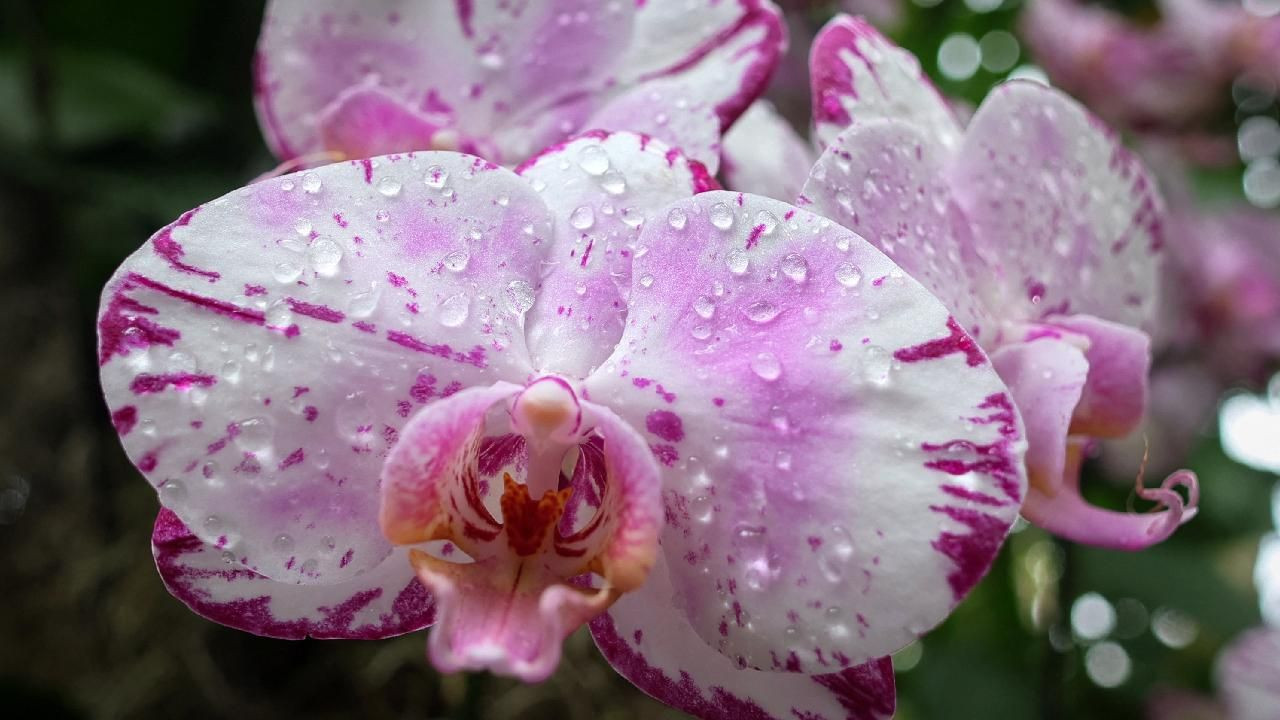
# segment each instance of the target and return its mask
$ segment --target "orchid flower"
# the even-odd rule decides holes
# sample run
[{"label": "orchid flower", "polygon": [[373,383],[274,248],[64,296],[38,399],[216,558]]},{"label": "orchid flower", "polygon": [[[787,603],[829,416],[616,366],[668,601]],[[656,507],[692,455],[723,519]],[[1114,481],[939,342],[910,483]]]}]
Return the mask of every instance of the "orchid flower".
[{"label": "orchid flower", "polygon": [[1053,82],[1078,97],[1108,121],[1138,130],[1186,130],[1213,120],[1227,102],[1232,81],[1244,73],[1271,85],[1280,80],[1280,16],[1263,17],[1262,4],[1212,0],[1160,0],[1157,4],[1161,17],[1155,25],[1142,25],[1113,11],[1074,0],[1031,0],[1021,21],[1022,34]]},{"label": "orchid flower", "polygon": [[[1008,82],[990,95],[964,129],[910,54],[897,47],[863,21],[839,15],[820,32],[812,48],[814,141],[823,152],[808,174],[799,203],[861,234],[942,299],[957,317],[954,332],[969,332],[987,353],[1009,387],[1027,425],[1029,491],[1022,513],[1041,527],[1074,541],[1120,549],[1140,549],[1161,541],[1196,513],[1199,486],[1191,472],[1176,472],[1157,488],[1136,487],[1137,496],[1160,504],[1164,511],[1145,514],[1111,512],[1087,504],[1079,490],[1079,465],[1094,439],[1127,436],[1143,419],[1150,357],[1148,330],[1154,320],[1157,260],[1161,249],[1162,202],[1141,164],[1076,103],[1050,88],[1031,82]],[[753,133],[761,145],[765,136],[794,131],[748,115],[749,124],[733,130],[725,149],[738,148],[738,133]],[[764,175],[748,170],[749,156],[729,151],[737,179]],[[774,189],[794,186],[798,172],[794,165],[770,181]],[[798,139],[791,139],[792,156],[801,156]]]},{"label": "orchid flower", "polygon": [[472,156],[436,150],[337,164],[248,186],[183,215],[125,261],[104,292],[99,324],[101,381],[124,448],[161,497],[154,544],[158,568],[172,593],[206,618],[270,637],[383,637],[435,624],[427,645],[441,671],[486,668],[536,682],[555,669],[565,635],[587,622],[605,658],[644,692],[702,718],[889,717],[894,707],[892,668],[886,657],[941,621],[984,574],[1014,521],[1026,486],[1021,421],[991,363],[938,300],[857,235],[808,211],[758,196],[704,190],[708,180],[695,162],[645,135],[593,132],[548,149],[512,172]]},{"label": "orchid flower", "polygon": [[309,166],[314,159],[356,159],[412,150],[462,150],[508,166],[526,159],[537,149],[588,128],[648,132],[716,171],[720,134],[764,88],[786,43],[780,12],[767,0],[624,1],[556,0],[545,2],[378,0],[273,0],[268,7],[256,61],[256,106],[270,147],[283,160]]}]

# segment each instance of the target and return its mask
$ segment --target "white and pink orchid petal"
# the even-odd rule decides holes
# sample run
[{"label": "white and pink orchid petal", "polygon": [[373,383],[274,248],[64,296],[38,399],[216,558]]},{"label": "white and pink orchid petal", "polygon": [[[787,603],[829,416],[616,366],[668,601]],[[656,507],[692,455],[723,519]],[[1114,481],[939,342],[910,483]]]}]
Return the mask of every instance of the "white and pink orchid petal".
[{"label": "white and pink orchid petal", "polygon": [[990,94],[974,116],[949,173],[954,196],[969,217],[980,254],[999,259],[1000,272],[988,290],[988,305],[1012,320],[1037,320],[1052,314],[1089,314],[1107,320],[1148,330],[1155,310],[1158,253],[1161,245],[1163,203],[1144,167],[1105,127],[1076,102],[1057,91],[1035,82],[1017,81],[1004,84]]},{"label": "white and pink orchid petal", "polygon": [[322,113],[318,123],[321,147],[335,159],[366,158],[395,153],[417,148],[432,148],[451,149],[463,143],[451,126],[453,120],[450,116],[415,109],[370,82],[342,92]]},{"label": "white and pink orchid petal", "polygon": [[944,174],[950,154],[935,135],[927,134],[921,127],[893,119],[872,119],[854,124],[833,138],[811,171],[801,197],[811,209],[859,233],[943,301],[966,331],[988,346],[1001,330],[984,301],[984,290],[1000,272],[997,265],[974,251],[974,240],[964,213],[954,202]]},{"label": "white and pink orchid petal", "polygon": [[663,467],[667,523],[662,540],[681,608],[700,637],[739,666],[815,674],[838,671],[893,652],[939,622],[983,575],[1016,516],[1024,489],[1021,424],[988,359],[937,300],[861,238],[825,219],[768,198],[712,191],[672,205],[665,220],[649,223],[640,239],[649,251],[635,260],[628,326],[616,354],[585,383],[593,401],[608,404],[646,433]]},{"label": "white and pink orchid petal", "polygon": [[683,153],[641,134],[594,131],[553,147],[526,162],[517,170],[542,196],[554,217],[555,235],[547,256],[550,263],[526,321],[526,333],[535,368],[582,379],[612,353],[622,333],[631,281],[631,266],[645,222],[664,221],[653,214],[671,202],[714,187],[714,181],[700,162],[688,160]]},{"label": "white and pink orchid petal", "polygon": [[891,663],[886,657],[830,674],[767,673],[742,668],[707,645],[696,633],[676,604],[680,602],[664,561],[659,561],[642,589],[625,596],[591,624],[592,635],[607,660],[621,675],[655,699],[702,720],[792,720],[796,718],[847,718],[855,720],[875,720],[891,718],[895,707],[895,686]]},{"label": "white and pink orchid petal", "polygon": [[[338,583],[377,566],[392,549],[377,527],[377,485],[382,459],[415,406],[470,386],[507,378],[523,381],[530,371],[519,322],[552,229],[546,208],[521,178],[477,158],[451,153],[424,153],[341,164],[251,185],[185,214],[127,259],[104,290],[99,319],[99,357],[104,391],[126,451],[173,511],[205,542],[232,553],[248,568],[275,580],[305,583]],[[327,554],[325,538],[336,539],[337,553]],[[205,523],[210,515],[220,519],[217,531]]]},{"label": "white and pink orchid petal", "polygon": [[1217,685],[1232,720],[1274,720],[1280,701],[1280,628],[1258,627],[1247,631],[1233,641],[1218,659],[1216,670]]},{"label": "white and pink orchid petal", "polygon": [[813,138],[819,149],[825,148],[848,126],[876,119],[898,119],[917,126],[927,136],[934,137],[944,149],[950,150],[958,146],[962,130],[949,106],[921,69],[918,60],[910,53],[895,45],[864,19],[840,14],[827,23],[814,40],[810,53],[810,66],[814,127]]},{"label": "white and pink orchid petal", "polygon": [[[1111,511],[1091,505],[1081,496],[1079,481],[1086,440],[1069,435],[1074,411],[1079,404],[1092,371],[1083,351],[1073,342],[1048,336],[1031,341],[1003,346],[994,352],[991,358],[1022,414],[1029,444],[1025,460],[1030,484],[1022,511],[1029,521],[1061,537],[1085,544],[1123,550],[1139,550],[1162,541],[1197,513],[1198,489],[1195,476],[1185,470],[1172,474],[1157,488],[1143,488],[1141,476],[1134,491],[1140,499],[1157,503],[1158,511],[1142,513]],[[1185,502],[1179,490],[1187,492]]]},{"label": "white and pink orchid petal", "polygon": [[774,108],[767,100],[759,100],[750,107],[724,136],[723,144],[722,173],[728,189],[762,195],[792,203],[798,198],[814,162],[814,154],[810,146]]},{"label": "white and pink orchid petal", "polygon": [[[433,134],[410,146],[389,148],[396,151],[443,149],[485,150],[490,160],[520,160],[519,152],[530,152],[576,128],[589,110],[575,103],[580,97],[596,93],[607,84],[632,35],[634,9],[630,3],[601,4],[592,0],[556,0],[536,3],[416,2],[409,0],[372,0],[355,5],[343,0],[274,0],[268,7],[257,55],[255,92],[259,116],[272,149],[285,160],[326,150],[357,152],[359,147],[325,147],[324,120],[339,111],[344,97],[356,88],[377,88],[407,112],[446,120],[456,133]],[[505,126],[538,127],[546,136],[508,139],[522,147],[495,147],[495,137]],[[405,113],[387,114],[391,129],[404,127]],[[399,139],[389,128],[380,134]]]},{"label": "white and pink orchid petal", "polygon": [[[469,563],[414,550],[409,557],[420,580],[436,599],[440,617],[429,644],[432,661],[441,671],[488,669],[530,681],[544,680],[558,664],[563,640],[569,633],[607,608],[622,594],[642,585],[654,561],[662,521],[658,467],[643,437],[606,408],[578,400],[571,386],[558,378],[541,378],[524,389],[505,383],[466,390],[432,404],[410,420],[383,471],[381,524],[386,535],[398,545],[445,539],[465,552]],[[565,528],[563,512],[574,486],[557,488],[564,451],[583,434],[590,434],[589,447],[598,448],[602,476],[592,514],[576,527]],[[493,429],[494,410],[525,440],[528,457],[522,484],[506,473],[498,513],[487,500],[491,493],[485,475],[485,435]],[[601,578],[597,589],[580,585],[574,579],[590,571]]]},{"label": "white and pink orchid petal", "polygon": [[1052,325],[1080,335],[1088,340],[1088,347],[1083,353],[1088,365],[1088,374],[1081,397],[1072,417],[1071,433],[1099,437],[1123,437],[1139,426],[1146,411],[1148,380],[1151,363],[1150,337],[1142,331],[1087,315],[1075,315],[1053,319]]},{"label": "white and pink orchid petal", "polygon": [[[787,44],[786,33],[781,11],[769,0],[692,0],[688,2],[638,2],[634,35],[627,53],[619,63],[623,76],[632,83],[662,78],[676,79],[687,92],[689,101],[711,106],[725,131],[764,90]],[[677,107],[667,111],[673,114],[682,109]]]},{"label": "white and pink orchid petal", "polygon": [[612,99],[585,123],[585,127],[607,130],[628,131],[656,138],[702,164],[711,176],[719,170],[721,150],[721,124],[714,105],[708,101],[703,89],[689,84],[685,78],[658,78],[644,82]]},{"label": "white and pink orchid petal", "polygon": [[[160,575],[169,591],[196,613],[209,620],[258,635],[282,639],[380,639],[419,630],[434,622],[435,602],[414,576],[405,550],[395,551],[374,567],[356,577],[340,583],[320,586],[273,581],[240,565],[233,556],[201,540],[171,511],[162,508],[156,520],[152,538],[153,552]],[[337,552],[336,541],[327,551]]]}]

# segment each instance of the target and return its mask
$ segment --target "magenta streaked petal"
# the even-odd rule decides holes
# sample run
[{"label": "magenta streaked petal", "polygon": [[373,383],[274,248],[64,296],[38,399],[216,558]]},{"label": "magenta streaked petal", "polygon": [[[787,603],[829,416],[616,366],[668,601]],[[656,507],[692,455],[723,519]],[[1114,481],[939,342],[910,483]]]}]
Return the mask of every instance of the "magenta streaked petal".
[{"label": "magenta streaked petal", "polygon": [[638,134],[593,131],[547,150],[518,169],[549,206],[555,222],[554,242],[547,252],[550,264],[525,323],[530,350],[536,368],[582,378],[612,353],[622,333],[627,310],[627,295],[631,282],[631,264],[643,226],[666,219],[655,215],[669,203],[704,189],[711,180],[704,167],[660,142]]},{"label": "magenta streaked petal", "polygon": [[[324,111],[345,92],[373,84],[411,110],[449,118],[461,134],[484,145],[506,125],[526,126],[537,116],[580,95],[599,93],[632,38],[634,9],[629,2],[604,5],[593,0],[556,0],[534,3],[415,2],[408,0],[373,0],[356,4],[343,0],[275,0],[269,5],[259,44],[256,73],[256,98],[259,115],[270,145],[284,159],[325,151],[320,125]],[[437,149],[477,149],[444,141],[393,149],[399,151]],[[519,161],[520,148],[497,147],[489,160]],[[567,132],[542,126],[553,134],[529,139],[528,153]]]},{"label": "magenta streaked petal", "polygon": [[1280,705],[1280,628],[1258,627],[1247,631],[1233,641],[1218,659],[1216,670],[1217,686],[1232,720],[1273,720]]},{"label": "magenta streaked petal", "polygon": [[1146,409],[1148,379],[1151,363],[1150,338],[1142,331],[1087,315],[1077,315],[1052,319],[1052,325],[1086,337],[1089,344],[1083,355],[1088,365],[1088,376],[1071,422],[1071,433],[1098,437],[1124,437],[1141,423]]},{"label": "magenta streaked petal", "polygon": [[[169,591],[196,613],[212,621],[258,635],[284,639],[380,639],[414,631],[432,624],[435,612],[435,602],[415,578],[404,550],[396,551],[368,571],[351,580],[323,586],[274,581],[245,568],[226,552],[201,541],[168,509],[160,509],[151,542],[160,575]],[[336,552],[338,548],[325,546],[321,552]]]},{"label": "magenta streaked petal", "polygon": [[689,99],[713,108],[723,130],[728,128],[764,90],[787,43],[781,11],[769,0],[693,0],[689,2],[638,2],[635,34],[627,54],[619,63],[623,75],[633,81],[663,77],[674,79],[691,93]]},{"label": "magenta streaked petal", "polygon": [[982,576],[1016,516],[1024,488],[1021,424],[988,360],[936,299],[861,238],[825,219],[768,198],[717,191],[674,204],[665,218],[647,224],[640,241],[648,250],[635,260],[628,326],[617,351],[586,383],[592,401],[610,404],[646,435],[663,467],[667,522],[662,544],[684,612],[702,639],[740,666],[823,674],[892,653],[941,620]]},{"label": "magenta streaked petal", "polygon": [[701,640],[685,618],[684,613],[675,606],[676,592],[671,583],[665,561],[658,562],[643,588],[620,599],[610,611],[591,622],[591,633],[604,656],[622,676],[655,699],[703,720],[792,720],[796,718],[845,718],[853,720],[875,720],[891,718],[895,707],[895,685],[890,659],[882,658],[835,673],[814,676],[795,673],[765,673],[741,668]]},{"label": "magenta streaked petal", "polygon": [[[376,567],[392,549],[377,528],[377,482],[383,458],[411,411],[432,399],[505,378],[523,381],[530,371],[519,322],[552,229],[546,208],[523,179],[474,157],[450,153],[424,153],[333,165],[252,185],[186,214],[128,258],[104,290],[99,323],[101,377],[109,408],[125,413],[117,424],[127,453],[175,513],[205,542],[230,551],[248,568],[277,581],[335,583]],[[325,536],[337,541],[337,553],[320,553]],[[221,519],[217,530],[204,524],[211,514]]]},{"label": "magenta streaked petal", "polygon": [[944,173],[952,152],[924,127],[892,119],[870,119],[856,123],[834,137],[813,168],[803,189],[803,197],[812,204],[813,210],[862,235],[944,302],[965,330],[986,344],[998,334],[999,324],[985,301],[985,289],[1002,275],[998,263],[976,252],[974,239],[963,211],[955,203]]},{"label": "magenta streaked petal", "polygon": [[1017,81],[1004,84],[988,96],[973,118],[949,173],[953,195],[968,214],[981,255],[1001,258],[1002,275],[986,290],[989,304],[1009,320],[1036,320],[1052,314],[1084,314],[1146,330],[1153,319],[1156,297],[1157,257],[1161,243],[1163,203],[1144,167],[1097,119],[1063,93],[1033,82]]},{"label": "magenta streaked petal", "polygon": [[810,50],[810,70],[814,125],[814,139],[820,148],[828,144],[846,127],[876,119],[898,119],[914,125],[948,149],[958,145],[962,131],[954,114],[940,94],[923,73],[916,58],[887,39],[864,19],[838,14],[819,32]]},{"label": "magenta streaked petal", "polygon": [[1030,485],[1022,512],[1032,522],[1058,536],[1089,545],[1125,550],[1139,550],[1162,541],[1196,514],[1198,502],[1197,478],[1186,470],[1171,474],[1159,487],[1145,488],[1140,477],[1134,490],[1140,499],[1157,503],[1156,511],[1143,513],[1110,511],[1091,505],[1080,495],[1080,466],[1087,440],[1069,435],[1073,415],[1092,370],[1079,347],[1065,340],[1047,337],[999,348],[992,355],[992,361],[1009,388],[1025,422],[1029,446],[1025,457]]},{"label": "magenta streaked petal", "polygon": [[762,195],[787,202],[796,202],[814,163],[814,153],[809,145],[774,108],[768,101],[759,100],[748,109],[725,135],[723,141],[723,174],[728,189]]},{"label": "magenta streaked petal", "polygon": [[702,164],[711,176],[719,170],[721,150],[721,124],[714,105],[708,101],[705,90],[680,77],[668,78],[663,77],[643,82],[611,100],[585,123],[584,127],[633,132],[656,138]]}]

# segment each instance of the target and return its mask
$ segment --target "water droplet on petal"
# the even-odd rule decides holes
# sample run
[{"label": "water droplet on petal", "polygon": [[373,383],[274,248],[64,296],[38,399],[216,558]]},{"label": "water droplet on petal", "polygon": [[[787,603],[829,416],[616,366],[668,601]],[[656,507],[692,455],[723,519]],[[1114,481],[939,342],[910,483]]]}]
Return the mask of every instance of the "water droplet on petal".
[{"label": "water droplet on petal", "polygon": [[601,177],[600,185],[605,192],[611,195],[619,195],[626,191],[626,183],[625,178],[622,173],[616,170],[610,170]]},{"label": "water droplet on petal", "polygon": [[236,424],[237,432],[235,438],[235,445],[246,452],[259,452],[269,448],[274,438],[274,426],[268,418],[262,417],[253,417],[241,421]]},{"label": "water droplet on petal", "polygon": [[454,251],[445,256],[442,261],[445,268],[453,272],[460,272],[466,269],[469,262],[469,254],[465,251]]},{"label": "water droplet on petal", "polygon": [[303,176],[302,187],[305,193],[310,194],[317,194],[322,188],[322,180],[316,173],[308,172]]},{"label": "water droplet on petal", "polygon": [[668,214],[668,223],[673,229],[682,230],[686,226],[687,220],[687,216],[684,210],[680,208],[673,208]]},{"label": "water droplet on petal", "polygon": [[709,210],[709,216],[712,224],[717,228],[721,230],[727,230],[731,228],[734,222],[734,216],[732,210],[724,203],[714,203]]},{"label": "water droplet on petal", "polygon": [[863,364],[863,375],[866,380],[877,385],[883,386],[889,382],[892,363],[892,355],[885,348],[870,344],[864,351]]},{"label": "water droplet on petal", "polygon": [[434,165],[427,168],[425,172],[425,184],[429,187],[435,189],[443,188],[447,181],[448,177],[448,171],[438,165]]},{"label": "water droplet on petal", "polygon": [[578,163],[582,170],[590,175],[599,176],[603,174],[609,169],[610,161],[607,152],[599,144],[590,144],[580,150],[577,157]]},{"label": "water droplet on petal", "polygon": [[466,321],[469,313],[470,300],[467,295],[459,293],[444,300],[440,306],[438,320],[444,327],[458,327]]},{"label": "water droplet on petal", "polygon": [[639,283],[642,287],[647,288],[651,287],[654,282],[654,277],[648,273],[644,273],[639,279]]},{"label": "water droplet on petal", "polygon": [[761,300],[752,303],[744,309],[744,314],[753,322],[760,324],[768,323],[777,317],[780,312],[779,307],[772,302],[767,300]]},{"label": "water droplet on petal", "polygon": [[753,372],[759,377],[767,381],[772,381],[776,380],[781,376],[782,370],[781,364],[777,356],[768,351],[759,353],[751,360],[750,365]]},{"label": "water droplet on petal", "polygon": [[281,553],[288,553],[294,548],[294,540],[288,534],[280,534],[272,541],[272,546],[275,551]]},{"label": "water droplet on petal", "polygon": [[807,262],[803,256],[795,253],[788,253],[781,261],[780,268],[784,275],[796,282],[803,282],[807,277],[808,267]]},{"label": "water droplet on petal", "polygon": [[384,177],[377,183],[377,189],[379,193],[386,197],[395,197],[399,195],[403,186],[399,181],[389,177]]},{"label": "water droplet on petal", "polygon": [[698,315],[704,319],[709,319],[715,314],[715,304],[711,299],[705,296],[701,296],[693,302],[693,308]]},{"label": "water droplet on petal", "polygon": [[837,281],[842,285],[850,288],[855,287],[861,282],[863,275],[862,270],[857,266],[851,263],[843,262],[836,267],[835,273]]},{"label": "water droplet on petal", "polygon": [[767,210],[763,210],[756,214],[755,224],[763,227],[762,235],[771,235],[776,228],[778,223],[777,217]]},{"label": "water droplet on petal", "polygon": [[534,291],[528,282],[521,280],[514,280],[506,287],[505,296],[509,309],[516,314],[522,314],[528,311],[534,304]]},{"label": "water droplet on petal", "polygon": [[572,211],[569,219],[571,226],[579,230],[587,230],[595,223],[594,210],[590,206],[584,205],[578,207]]},{"label": "water droplet on petal", "polygon": [[750,261],[746,253],[736,248],[729,251],[726,255],[726,264],[730,272],[736,275],[741,275],[747,272]]},{"label": "water droplet on petal", "polygon": [[304,218],[299,218],[295,223],[294,228],[297,234],[304,237],[309,236],[313,229],[312,223]]},{"label": "water droplet on petal", "polygon": [[852,540],[847,530],[840,526],[833,526],[821,547],[819,566],[824,576],[831,582],[839,582],[844,576],[850,562],[854,555],[854,548]]},{"label": "water droplet on petal", "polygon": [[332,276],[337,270],[343,254],[341,249],[334,241],[327,239],[316,240],[308,252],[308,258],[316,272],[323,276]]}]

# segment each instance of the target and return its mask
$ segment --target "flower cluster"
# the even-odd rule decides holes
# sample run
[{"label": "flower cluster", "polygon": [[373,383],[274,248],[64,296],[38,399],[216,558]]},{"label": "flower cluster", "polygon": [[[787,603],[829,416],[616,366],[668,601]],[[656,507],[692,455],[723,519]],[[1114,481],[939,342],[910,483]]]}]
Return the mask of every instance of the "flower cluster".
[{"label": "flower cluster", "polygon": [[896,702],[889,655],[940,623],[982,578],[1020,513],[1066,539],[1133,550],[1160,541],[1196,513],[1196,478],[1183,471],[1139,495],[1160,504],[1160,513],[1111,513],[1084,503],[1077,485],[1080,459],[1096,438],[1126,435],[1144,414],[1164,205],[1141,165],[1082,107],[1046,87],[1019,82],[998,88],[964,128],[912,59],[864,23],[841,15],[820,32],[811,52],[816,153],[764,105],[754,105],[786,44],[780,13],[765,0],[479,2],[271,2],[257,59],[259,113],[271,147],[298,172],[262,180],[187,212],[128,257],[105,288],[99,319],[99,366],[110,413],[128,454],[161,497],[152,547],[169,591],[205,618],[276,638],[380,638],[430,627],[429,658],[442,671],[485,669],[537,682],[555,670],[566,635],[585,625],[617,672],[657,699],[701,718],[889,718]]}]

